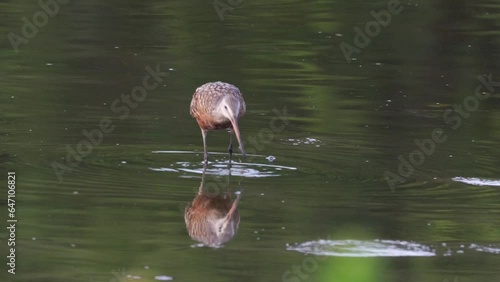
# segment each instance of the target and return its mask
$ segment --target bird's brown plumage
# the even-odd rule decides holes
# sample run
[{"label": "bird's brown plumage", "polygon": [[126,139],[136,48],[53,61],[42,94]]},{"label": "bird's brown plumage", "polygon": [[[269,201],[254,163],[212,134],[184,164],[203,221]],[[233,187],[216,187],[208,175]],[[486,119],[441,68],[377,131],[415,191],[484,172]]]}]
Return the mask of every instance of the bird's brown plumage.
[{"label": "bird's brown plumage", "polygon": [[[204,145],[205,161],[207,161],[206,136],[207,131],[211,130],[228,129],[234,131],[239,142],[241,152],[245,155],[244,146],[240,134],[238,124],[238,119],[244,115],[246,110],[246,105],[241,92],[236,86],[228,83],[217,81],[219,82],[210,82],[198,87],[193,95],[190,106],[190,113],[196,120],[202,132]],[[230,145],[230,154],[232,153],[231,144]]]},{"label": "bird's brown plumage", "polygon": [[216,106],[219,104],[224,97],[230,97],[230,101],[239,102],[239,114],[236,118],[242,117],[245,113],[246,109],[246,105],[241,92],[236,86],[228,83],[217,81],[219,82],[210,82],[198,87],[193,95],[190,107],[190,114],[195,118],[202,129],[211,130],[225,129],[232,128],[231,122],[220,114],[216,112],[217,110]]}]

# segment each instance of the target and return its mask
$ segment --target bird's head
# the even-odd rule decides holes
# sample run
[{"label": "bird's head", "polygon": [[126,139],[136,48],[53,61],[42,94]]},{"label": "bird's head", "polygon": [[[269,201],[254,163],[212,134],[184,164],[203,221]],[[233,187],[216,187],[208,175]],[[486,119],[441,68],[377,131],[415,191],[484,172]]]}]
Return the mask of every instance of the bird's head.
[{"label": "bird's head", "polygon": [[237,119],[239,115],[240,107],[240,102],[236,99],[230,96],[224,96],[218,106],[218,112],[224,117],[230,120]]},{"label": "bird's head", "polygon": [[219,104],[218,111],[222,116],[228,119],[231,123],[239,144],[239,148],[245,158],[246,155],[239,128],[238,123],[238,119],[240,112],[241,106],[241,102],[237,99],[230,96],[225,96]]},{"label": "bird's head", "polygon": [[230,218],[225,217],[216,221],[214,226],[215,230],[214,230],[216,235],[218,239],[218,243],[223,243],[228,241],[234,236],[236,232],[236,229],[235,222]]},{"label": "bird's head", "polygon": [[240,194],[238,194],[236,199],[232,205],[231,209],[228,212],[224,217],[220,218],[215,221],[213,226],[215,230],[214,230],[218,240],[218,242],[223,243],[231,239],[236,233],[238,228],[239,222],[239,216],[237,212],[237,206],[239,202],[240,198]]}]

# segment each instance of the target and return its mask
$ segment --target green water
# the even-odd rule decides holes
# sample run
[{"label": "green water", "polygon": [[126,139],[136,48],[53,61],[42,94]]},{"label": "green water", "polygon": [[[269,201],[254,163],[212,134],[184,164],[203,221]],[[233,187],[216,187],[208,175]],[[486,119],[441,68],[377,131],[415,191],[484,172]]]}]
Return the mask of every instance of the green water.
[{"label": "green water", "polygon": [[[168,278],[179,281],[500,281],[500,184],[500,85],[491,90],[481,87],[483,101],[473,95],[481,80],[500,81],[500,1],[404,1],[401,11],[347,62],[339,45],[343,42],[355,47],[355,29],[374,19],[370,12],[388,9],[388,1],[107,1],[87,0],[60,4],[58,12],[30,38],[24,38],[14,51],[8,35],[11,31],[22,37],[23,17],[30,19],[42,8],[34,1],[5,1],[0,4],[0,169],[2,181],[0,281],[161,281]],[[239,230],[233,239],[217,249],[200,246],[188,236],[184,221],[184,207],[195,198],[201,179],[202,142],[199,128],[188,112],[192,92],[205,82],[220,80],[237,85],[244,94],[248,111],[239,123],[250,157],[243,161],[237,154],[229,188],[226,184],[228,135],[224,132],[209,132],[207,141],[211,154],[206,183],[241,193]],[[433,255],[384,253],[392,248],[375,246],[375,257],[362,250],[357,257],[342,257],[332,242],[355,239],[362,246],[381,239],[426,245]],[[16,172],[16,275],[8,273],[7,173]],[[150,88],[138,100],[127,102],[121,97],[139,89],[147,75]],[[310,253],[298,247],[307,242],[320,242]],[[214,2],[219,10],[222,3],[236,8],[217,13]],[[474,179],[483,186],[458,181]],[[467,103],[460,114],[454,107]],[[78,151],[88,153],[80,159]]]}]

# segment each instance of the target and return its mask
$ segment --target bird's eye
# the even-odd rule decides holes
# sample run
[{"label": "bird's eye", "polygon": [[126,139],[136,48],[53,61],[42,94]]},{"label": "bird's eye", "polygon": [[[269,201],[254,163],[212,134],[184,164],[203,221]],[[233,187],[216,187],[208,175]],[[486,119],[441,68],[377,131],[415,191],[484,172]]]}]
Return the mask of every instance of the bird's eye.
[{"label": "bird's eye", "polygon": [[219,232],[222,232],[222,227],[223,226],[219,227]]},{"label": "bird's eye", "polygon": [[227,110],[228,109],[227,106],[225,106],[223,107]]}]

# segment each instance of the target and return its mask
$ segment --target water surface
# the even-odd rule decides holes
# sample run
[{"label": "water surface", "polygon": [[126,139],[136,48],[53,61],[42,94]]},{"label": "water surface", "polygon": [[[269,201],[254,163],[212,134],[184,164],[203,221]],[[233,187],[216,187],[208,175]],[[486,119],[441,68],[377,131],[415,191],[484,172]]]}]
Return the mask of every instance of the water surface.
[{"label": "water surface", "polygon": [[[0,172],[17,171],[17,275],[10,275],[1,267],[1,281],[169,281],[370,281],[499,281],[500,157],[500,96],[496,90],[465,117],[453,112],[447,121],[442,115],[474,94],[480,76],[498,81],[500,1],[403,1],[403,10],[348,63],[339,47],[342,41],[354,45],[355,27],[372,20],[370,12],[388,8],[386,1],[357,2],[341,1],[243,1],[235,9],[226,11],[222,22],[210,1],[70,1],[15,53],[6,36],[10,31],[20,34],[24,16],[30,19],[40,8],[36,3],[10,1],[0,4],[2,40],[0,46]],[[187,236],[183,215],[185,206],[196,196],[201,178],[203,156],[201,134],[188,109],[192,93],[203,82],[223,80],[241,88],[249,110],[239,123],[250,156],[245,160],[236,154],[230,186],[243,194],[238,208],[241,220],[237,235],[220,249],[201,247]],[[227,182],[227,132],[208,133],[210,161],[207,181],[217,187]],[[401,155],[407,162],[423,140],[432,138],[434,130],[448,138],[421,160],[414,154],[414,171],[403,177],[398,170]],[[122,101],[152,71],[147,68],[161,72],[161,81],[133,106]],[[85,140],[84,129],[100,144],[94,145],[80,162],[67,154]],[[103,120],[115,127],[100,139],[97,133]],[[387,171],[404,178],[391,188],[386,179]],[[0,248],[7,253],[6,232],[1,233]],[[67,167],[55,175],[55,161]]]}]

